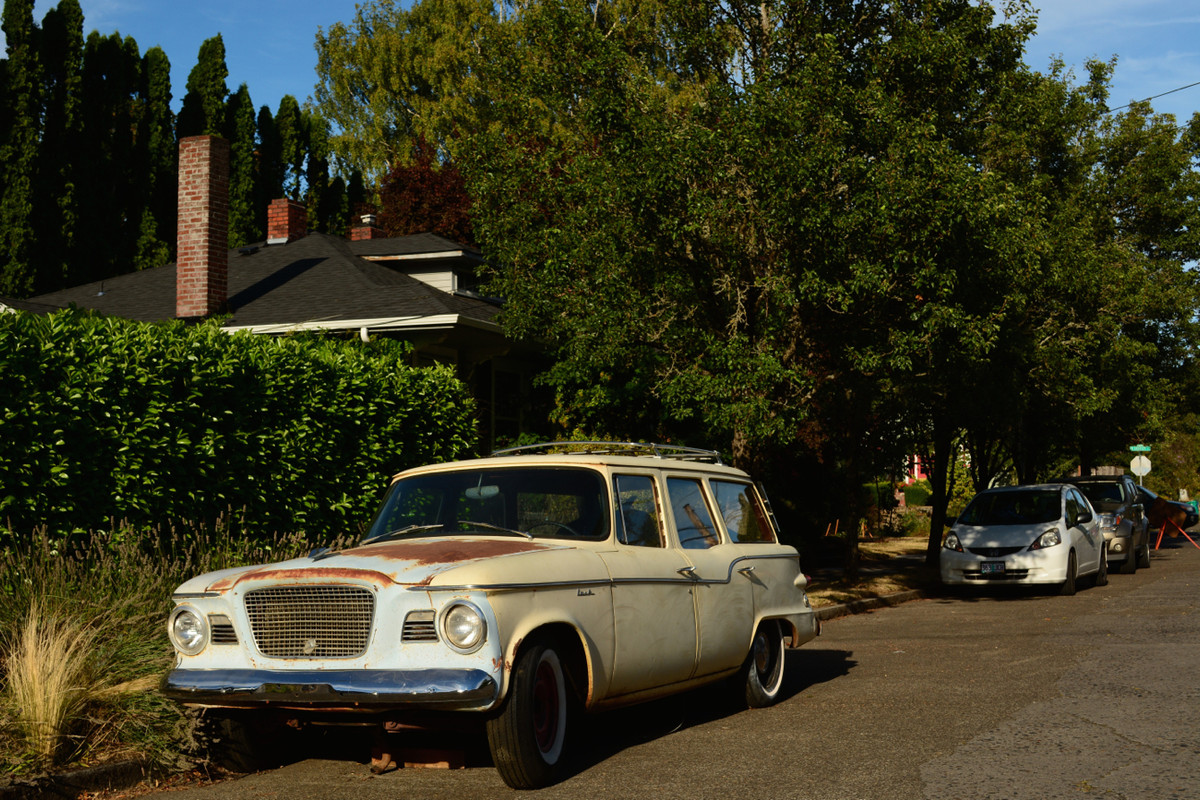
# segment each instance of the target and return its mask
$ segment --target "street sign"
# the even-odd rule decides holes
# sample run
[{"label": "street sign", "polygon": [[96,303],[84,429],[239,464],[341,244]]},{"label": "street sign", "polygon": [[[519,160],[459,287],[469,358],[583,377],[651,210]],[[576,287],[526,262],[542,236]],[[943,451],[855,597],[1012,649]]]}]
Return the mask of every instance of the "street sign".
[{"label": "street sign", "polygon": [[1140,453],[1147,453],[1151,451],[1151,447],[1147,445],[1142,445],[1132,445],[1128,448],[1131,452]]},{"label": "street sign", "polygon": [[1151,472],[1151,463],[1150,459],[1142,455],[1138,455],[1131,460],[1130,467],[1132,472],[1140,478]]}]

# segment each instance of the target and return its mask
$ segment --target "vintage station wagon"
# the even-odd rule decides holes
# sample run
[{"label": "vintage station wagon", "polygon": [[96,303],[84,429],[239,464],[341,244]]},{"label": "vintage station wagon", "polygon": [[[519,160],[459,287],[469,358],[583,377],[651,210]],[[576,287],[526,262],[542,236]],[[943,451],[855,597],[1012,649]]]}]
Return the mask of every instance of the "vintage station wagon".
[{"label": "vintage station wagon", "polygon": [[516,789],[544,786],[563,777],[565,744],[577,713],[631,704],[732,677],[749,707],[768,706],[781,696],[786,649],[812,640],[819,632],[795,549],[779,543],[777,525],[764,494],[743,471],[722,465],[714,452],[653,444],[572,443],[515,448],[486,458],[416,468],[396,475],[362,543],[341,551],[320,550],[285,563],[220,571],[194,578],[177,589],[168,627],[178,660],[162,686],[169,697],[241,725],[252,719],[260,732],[244,742],[271,741],[261,725],[371,724],[383,732],[471,714],[485,726],[491,755],[502,778]]}]

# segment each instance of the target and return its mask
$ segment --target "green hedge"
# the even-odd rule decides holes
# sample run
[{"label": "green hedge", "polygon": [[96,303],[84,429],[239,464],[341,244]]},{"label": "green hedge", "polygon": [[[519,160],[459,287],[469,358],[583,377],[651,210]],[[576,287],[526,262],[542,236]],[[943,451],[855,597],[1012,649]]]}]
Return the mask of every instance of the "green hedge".
[{"label": "green hedge", "polygon": [[922,479],[908,485],[904,488],[905,502],[906,506],[910,507],[919,506],[927,506],[931,503],[932,490],[927,480]]},{"label": "green hedge", "polygon": [[396,342],[350,343],[313,336],[272,338],[222,332],[214,322],[189,327],[181,323],[142,324],[71,310],[47,316],[0,313],[0,518],[19,532],[45,525],[50,531],[105,528],[120,520],[135,525],[209,524],[230,513],[246,533],[321,531],[322,535],[356,531],[374,509],[387,476],[411,465],[451,459],[467,452],[475,444],[474,403],[448,367],[414,369],[402,362],[407,346]]}]

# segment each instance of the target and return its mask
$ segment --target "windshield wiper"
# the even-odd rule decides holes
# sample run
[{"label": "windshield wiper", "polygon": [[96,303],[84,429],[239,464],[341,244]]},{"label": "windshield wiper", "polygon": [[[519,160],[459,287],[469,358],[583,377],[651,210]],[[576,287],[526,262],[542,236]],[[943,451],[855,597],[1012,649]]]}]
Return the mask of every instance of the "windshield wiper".
[{"label": "windshield wiper", "polygon": [[491,531],[518,535],[528,539],[534,539],[533,534],[523,531],[515,529],[498,526],[488,523],[475,521],[459,520],[458,525],[471,526]]},{"label": "windshield wiper", "polygon": [[421,533],[442,528],[443,524],[410,524],[410,525],[373,537],[364,541],[363,544],[368,544],[400,537],[406,535],[416,533]]}]

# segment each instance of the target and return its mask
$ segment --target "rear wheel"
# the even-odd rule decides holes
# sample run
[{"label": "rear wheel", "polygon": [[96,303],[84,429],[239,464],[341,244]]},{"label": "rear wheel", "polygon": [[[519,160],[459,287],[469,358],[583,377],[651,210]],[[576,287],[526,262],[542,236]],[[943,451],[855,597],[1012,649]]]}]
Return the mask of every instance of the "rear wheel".
[{"label": "rear wheel", "polygon": [[549,785],[561,779],[564,749],[569,715],[568,690],[561,661],[554,647],[547,643],[535,643],[522,650],[511,679],[508,696],[499,714],[487,722],[487,734],[492,758],[501,777],[511,788],[532,789]]},{"label": "rear wheel", "polygon": [[1133,574],[1137,569],[1139,565],[1138,553],[1132,548],[1127,553],[1125,559],[1120,566],[1118,571],[1122,574]]},{"label": "rear wheel", "polygon": [[1066,577],[1060,588],[1060,594],[1066,596],[1071,596],[1076,594],[1077,588],[1077,566],[1076,553],[1072,550],[1069,554]]},{"label": "rear wheel", "polygon": [[769,706],[778,701],[782,689],[784,672],[784,652],[782,627],[777,620],[765,620],[759,626],[753,639],[750,652],[742,669],[745,700],[749,707],[756,708]]}]

